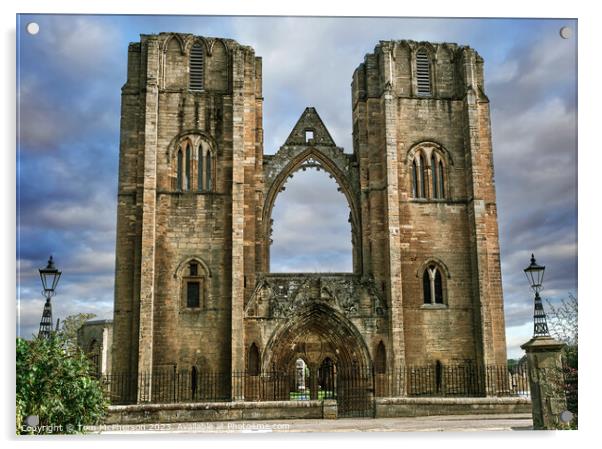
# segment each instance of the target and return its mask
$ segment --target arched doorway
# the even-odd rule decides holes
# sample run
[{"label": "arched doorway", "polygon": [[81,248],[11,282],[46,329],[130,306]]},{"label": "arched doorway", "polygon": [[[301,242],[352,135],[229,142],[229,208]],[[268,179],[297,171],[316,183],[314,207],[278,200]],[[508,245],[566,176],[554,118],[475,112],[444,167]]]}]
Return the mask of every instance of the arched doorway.
[{"label": "arched doorway", "polygon": [[324,393],[324,397],[330,397],[334,396],[335,386],[334,380],[336,375],[335,369],[335,365],[330,357],[326,357],[322,362],[318,370],[318,383],[321,389]]},{"label": "arched doorway", "polygon": [[371,359],[363,338],[353,324],[346,317],[326,303],[316,300],[301,309],[289,320],[285,322],[275,331],[267,345],[265,353],[269,356],[264,359],[264,369],[271,367],[290,373],[296,373],[300,358],[307,366],[308,375],[304,386],[310,399],[337,399],[339,416],[369,416],[372,412],[372,402]]}]

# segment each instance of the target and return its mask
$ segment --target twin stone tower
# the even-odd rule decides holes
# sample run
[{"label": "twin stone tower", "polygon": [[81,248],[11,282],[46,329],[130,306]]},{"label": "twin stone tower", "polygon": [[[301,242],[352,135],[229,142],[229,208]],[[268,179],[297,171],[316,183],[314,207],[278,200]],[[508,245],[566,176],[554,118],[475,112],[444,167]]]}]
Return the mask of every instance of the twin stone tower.
[{"label": "twin stone tower", "polygon": [[[258,372],[275,369],[291,371],[299,357],[313,370],[327,359],[343,368],[357,364],[395,373],[407,366],[466,363],[481,365],[506,365],[506,348],[489,105],[484,89],[483,60],[474,49],[456,44],[406,41],[381,41],[352,74],[353,153],[347,153],[337,146],[314,107],[307,107],[276,154],[264,155],[262,61],[251,48],[231,40],[174,33],[141,36],[140,42],[129,44],[127,80],[122,89],[114,321],[113,372],[151,375],[164,369],[206,372]],[[271,215],[275,200],[290,175],[307,168],[322,168],[335,179],[349,204],[353,252],[353,273],[274,273],[270,272]]]}]

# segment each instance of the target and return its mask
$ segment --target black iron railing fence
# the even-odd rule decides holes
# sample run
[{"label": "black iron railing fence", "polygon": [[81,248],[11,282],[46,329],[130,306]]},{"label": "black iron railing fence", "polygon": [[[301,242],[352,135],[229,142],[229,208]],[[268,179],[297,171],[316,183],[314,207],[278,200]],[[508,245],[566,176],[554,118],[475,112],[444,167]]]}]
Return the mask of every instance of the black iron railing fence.
[{"label": "black iron railing fence", "polygon": [[189,402],[215,402],[242,399],[249,401],[270,401],[324,399],[336,399],[344,403],[360,402],[372,397],[404,396],[417,397],[445,397],[530,396],[527,366],[515,367],[511,370],[504,366],[453,365],[447,366],[437,364],[432,366],[409,366],[397,371],[376,372],[372,367],[354,367],[345,370],[337,369],[335,365],[321,370],[312,377],[309,373],[301,382],[296,372],[270,371],[253,374],[246,372],[206,372],[193,370],[158,370],[152,373],[116,373],[101,376],[101,381],[110,399],[113,404],[127,404],[139,402],[166,403]]},{"label": "black iron railing fence", "polygon": [[530,397],[530,392],[527,365],[515,367],[511,369],[505,366],[453,365],[443,365],[437,364],[430,366],[409,366],[402,370],[401,375],[397,376],[392,373],[375,374],[375,396],[389,396],[397,394],[413,397],[474,397],[497,396],[515,396]]}]

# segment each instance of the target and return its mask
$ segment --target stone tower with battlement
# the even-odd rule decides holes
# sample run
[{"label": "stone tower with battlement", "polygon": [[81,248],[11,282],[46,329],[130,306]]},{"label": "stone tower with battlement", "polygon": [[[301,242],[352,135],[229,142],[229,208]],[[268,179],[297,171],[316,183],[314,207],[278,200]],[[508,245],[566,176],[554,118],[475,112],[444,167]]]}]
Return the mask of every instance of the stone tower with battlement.
[{"label": "stone tower with battlement", "polygon": [[[484,94],[483,61],[473,49],[456,45],[393,41],[381,42],[355,71],[352,84],[353,154],[337,146],[315,109],[308,106],[276,155],[263,155],[261,59],[251,49],[232,40],[173,33],[148,34],[129,46],[127,80],[122,89],[113,352],[113,373],[137,373],[149,377],[164,371],[223,372],[295,371],[296,361],[302,358],[313,374],[327,361],[343,369],[359,364],[376,367],[377,371],[398,372],[408,366],[465,363],[487,365],[507,363],[488,99]],[[291,174],[306,169],[323,169],[335,179],[349,203],[353,250],[353,273],[271,273],[269,261],[273,204]],[[152,388],[147,386],[136,398],[141,402],[153,400]],[[245,399],[245,390],[232,386],[232,399]],[[405,394],[398,381],[390,394]]]}]

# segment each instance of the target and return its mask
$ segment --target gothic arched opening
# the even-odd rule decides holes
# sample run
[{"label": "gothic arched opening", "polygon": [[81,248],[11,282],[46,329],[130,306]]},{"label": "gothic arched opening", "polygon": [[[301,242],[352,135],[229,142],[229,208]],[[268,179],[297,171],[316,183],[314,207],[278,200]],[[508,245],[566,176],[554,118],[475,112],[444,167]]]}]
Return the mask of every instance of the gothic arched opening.
[{"label": "gothic arched opening", "polygon": [[309,374],[305,387],[309,389],[311,399],[318,399],[319,393],[334,395],[336,380],[338,374],[351,372],[355,366],[365,370],[370,364],[370,357],[362,337],[353,324],[341,314],[326,304],[319,301],[315,301],[297,313],[293,318],[282,325],[272,336],[265,350],[266,357],[263,361],[264,369],[273,366],[280,370],[291,373],[297,369],[298,360],[302,359],[306,363]]},{"label": "gothic arched opening", "polygon": [[272,226],[270,256],[270,272],[353,272],[353,245],[350,207],[345,195],[333,176],[327,172],[318,160],[309,157],[299,166],[295,172],[291,173],[275,199],[271,219]]}]

